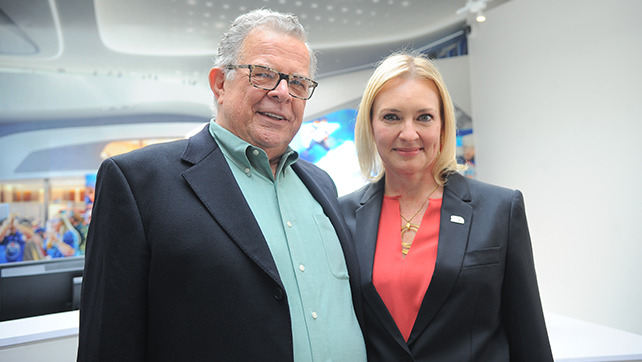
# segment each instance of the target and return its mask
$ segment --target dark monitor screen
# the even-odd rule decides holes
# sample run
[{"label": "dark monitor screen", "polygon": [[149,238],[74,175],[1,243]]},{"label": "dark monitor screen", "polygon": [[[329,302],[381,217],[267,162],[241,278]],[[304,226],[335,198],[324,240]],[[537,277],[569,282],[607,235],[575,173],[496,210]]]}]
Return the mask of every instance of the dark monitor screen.
[{"label": "dark monitor screen", "polygon": [[80,285],[84,267],[84,256],[57,259],[0,264],[0,321],[29,317],[74,310],[79,308]]}]

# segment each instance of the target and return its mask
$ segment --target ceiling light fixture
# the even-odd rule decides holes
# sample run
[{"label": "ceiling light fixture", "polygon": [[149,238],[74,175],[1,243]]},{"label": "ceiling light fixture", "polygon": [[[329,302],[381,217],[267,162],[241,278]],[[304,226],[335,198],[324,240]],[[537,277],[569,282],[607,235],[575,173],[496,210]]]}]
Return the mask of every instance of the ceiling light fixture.
[{"label": "ceiling light fixture", "polygon": [[472,17],[474,16],[475,20],[480,23],[485,21],[486,19],[482,11],[487,7],[487,3],[493,0],[468,0],[465,5],[465,6],[457,10],[456,13],[458,15],[466,13]]}]

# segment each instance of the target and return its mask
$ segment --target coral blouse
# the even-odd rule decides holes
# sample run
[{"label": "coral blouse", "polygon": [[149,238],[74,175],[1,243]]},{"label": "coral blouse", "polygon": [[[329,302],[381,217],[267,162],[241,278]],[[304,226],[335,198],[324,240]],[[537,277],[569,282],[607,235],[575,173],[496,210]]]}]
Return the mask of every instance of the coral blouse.
[{"label": "coral blouse", "polygon": [[401,228],[402,224],[400,215],[399,196],[384,196],[379,223],[378,234],[373,267],[373,283],[404,338],[407,342],[414,324],[423,299],[432,277],[435,266],[438,248],[440,214],[442,199],[430,199],[428,207],[422,218],[421,223],[406,257],[402,257],[401,234]]}]

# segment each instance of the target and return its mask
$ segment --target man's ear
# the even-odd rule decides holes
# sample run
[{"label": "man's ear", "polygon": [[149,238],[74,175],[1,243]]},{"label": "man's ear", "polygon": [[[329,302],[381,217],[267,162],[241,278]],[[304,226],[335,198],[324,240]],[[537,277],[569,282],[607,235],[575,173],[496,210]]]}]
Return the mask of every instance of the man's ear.
[{"label": "man's ear", "polygon": [[225,81],[225,75],[222,69],[217,67],[215,67],[210,69],[209,75],[209,79],[210,87],[212,91],[217,102],[219,103],[224,95],[225,91],[224,85]]}]

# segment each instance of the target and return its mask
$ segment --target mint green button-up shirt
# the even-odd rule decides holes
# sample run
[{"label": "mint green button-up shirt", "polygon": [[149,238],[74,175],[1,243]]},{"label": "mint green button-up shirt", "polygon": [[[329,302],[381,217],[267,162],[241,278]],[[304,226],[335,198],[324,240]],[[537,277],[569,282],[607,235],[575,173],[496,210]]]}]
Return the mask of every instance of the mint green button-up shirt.
[{"label": "mint green button-up shirt", "polygon": [[217,124],[211,120],[210,132],[220,147],[263,233],[273,257],[286,292],[292,323],[294,361],[366,361],[365,345],[353,308],[348,274],[341,246],[333,226],[318,203],[290,166],[298,160],[298,154],[289,148],[282,157],[274,177],[266,153],[261,149],[251,145]]}]

